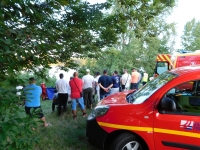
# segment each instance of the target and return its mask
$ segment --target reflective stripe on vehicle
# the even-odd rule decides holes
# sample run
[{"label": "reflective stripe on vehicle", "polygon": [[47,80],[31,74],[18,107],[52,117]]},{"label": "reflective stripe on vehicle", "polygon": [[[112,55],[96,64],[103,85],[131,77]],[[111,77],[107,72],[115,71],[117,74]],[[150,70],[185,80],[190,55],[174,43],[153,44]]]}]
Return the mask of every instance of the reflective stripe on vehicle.
[{"label": "reflective stripe on vehicle", "polygon": [[153,132],[153,128],[145,127],[130,126],[115,124],[108,123],[102,122],[98,122],[99,125],[102,126],[113,128],[122,129],[132,130],[141,131]]},{"label": "reflective stripe on vehicle", "polygon": [[185,131],[174,130],[166,129],[158,128],[154,128],[154,129],[150,127],[146,127],[130,126],[124,125],[114,124],[102,122],[99,122],[97,123],[101,126],[113,128],[117,129],[121,129],[132,130],[139,131],[154,132],[168,134],[176,135],[185,136],[189,137],[200,138],[200,133],[197,133]]},{"label": "reflective stripe on vehicle", "polygon": [[161,61],[165,61],[169,62],[170,65],[173,66],[173,64],[170,58],[171,57],[170,54],[158,54],[156,60],[157,58],[158,63],[159,61],[163,62]]},{"label": "reflective stripe on vehicle", "polygon": [[161,133],[171,134],[176,135],[185,136],[197,138],[200,138],[200,133],[189,132],[185,131],[171,130],[168,129],[154,128],[154,132]]}]

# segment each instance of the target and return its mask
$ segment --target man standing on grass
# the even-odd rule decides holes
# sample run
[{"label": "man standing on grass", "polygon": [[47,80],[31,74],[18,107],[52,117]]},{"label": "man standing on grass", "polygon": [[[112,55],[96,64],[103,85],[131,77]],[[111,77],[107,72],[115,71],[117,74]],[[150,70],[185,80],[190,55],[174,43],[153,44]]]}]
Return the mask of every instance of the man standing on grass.
[{"label": "man standing on grass", "polygon": [[123,91],[125,91],[129,89],[131,80],[131,76],[127,71],[127,69],[124,69],[124,73],[121,78],[122,90]]},{"label": "man standing on grass", "polygon": [[112,78],[113,86],[111,91],[111,95],[112,94],[119,92],[120,82],[120,78],[117,71],[114,71]]},{"label": "man standing on grass", "polygon": [[[38,118],[40,118],[44,123],[44,127],[46,127],[50,124],[47,123],[43,113],[42,112],[41,106],[40,103],[40,99],[42,92],[42,91],[41,87],[36,85],[35,82],[36,82],[34,78],[32,77],[28,79],[30,80],[29,81],[30,85],[26,86],[24,89],[26,99],[25,102],[25,108],[26,114],[30,115],[31,116],[33,115],[30,110],[32,109],[30,108],[33,108],[36,113],[37,116],[38,114]],[[36,111],[35,111],[36,109],[40,109],[40,112]]]},{"label": "man standing on grass", "polygon": [[42,93],[42,100],[46,100],[47,96],[46,90],[46,86],[44,82],[41,83]]},{"label": "man standing on grass", "polygon": [[67,109],[68,93],[69,83],[65,80],[63,78],[64,76],[61,72],[59,76],[61,78],[57,81],[56,82],[56,89],[58,93],[58,116],[62,115],[61,114],[61,106],[63,106],[63,110],[65,113]]},{"label": "man standing on grass", "polygon": [[100,77],[100,72],[96,72],[96,76],[94,80],[95,84],[95,88],[97,96],[97,100],[99,103],[100,99],[100,88],[98,84],[98,81]]},{"label": "man standing on grass", "polygon": [[83,81],[79,78],[78,77],[78,73],[76,72],[74,72],[73,76],[74,78],[69,81],[69,84],[71,88],[71,102],[73,117],[73,119],[76,119],[76,107],[77,105],[76,103],[77,101],[82,111],[83,115],[83,117],[86,117],[86,113],[84,103],[83,96],[80,94],[82,93]]},{"label": "man standing on grass", "polygon": [[103,74],[100,78],[99,77],[98,84],[100,88],[100,100],[104,99],[103,98],[108,96],[109,94],[110,96],[112,85],[113,87],[113,83],[111,77],[106,74],[108,73],[106,69],[105,71],[104,69]]},{"label": "man standing on grass", "polygon": [[142,82],[143,87],[148,81],[148,75],[145,70],[143,73]]},{"label": "man standing on grass", "polygon": [[83,83],[83,91],[84,105],[89,108],[92,108],[93,98],[93,92],[94,82],[94,78],[91,74],[90,76],[90,70],[88,69],[86,69],[87,74],[82,77]]},{"label": "man standing on grass", "polygon": [[138,86],[140,82],[141,76],[142,75],[138,72],[137,71],[134,67],[132,70],[131,77],[131,87],[130,88],[131,90],[134,89],[138,90]]}]

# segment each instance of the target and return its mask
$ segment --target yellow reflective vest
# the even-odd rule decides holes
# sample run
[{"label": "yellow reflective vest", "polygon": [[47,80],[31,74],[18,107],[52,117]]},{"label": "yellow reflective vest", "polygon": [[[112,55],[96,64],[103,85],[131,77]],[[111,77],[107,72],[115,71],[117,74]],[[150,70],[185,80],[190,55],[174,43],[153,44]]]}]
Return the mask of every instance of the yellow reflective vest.
[{"label": "yellow reflective vest", "polygon": [[142,82],[147,82],[148,80],[148,74],[146,73],[144,73],[142,78]]}]

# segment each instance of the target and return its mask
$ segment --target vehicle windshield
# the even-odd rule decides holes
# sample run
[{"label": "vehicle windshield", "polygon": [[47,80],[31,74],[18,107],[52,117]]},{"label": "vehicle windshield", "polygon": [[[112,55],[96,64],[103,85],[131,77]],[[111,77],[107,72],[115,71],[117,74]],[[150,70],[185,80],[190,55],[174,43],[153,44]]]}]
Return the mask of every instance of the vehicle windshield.
[{"label": "vehicle windshield", "polygon": [[169,67],[167,62],[157,62],[157,69],[156,69],[158,74],[162,74],[163,72],[167,71]]},{"label": "vehicle windshield", "polygon": [[134,104],[140,104],[142,103],[148,98],[155,92],[164,85],[168,82],[175,78],[176,77],[178,76],[175,74],[173,74],[169,72],[164,72],[153,80],[149,82],[142,88],[136,92],[131,95],[130,98],[129,102],[133,103]]}]

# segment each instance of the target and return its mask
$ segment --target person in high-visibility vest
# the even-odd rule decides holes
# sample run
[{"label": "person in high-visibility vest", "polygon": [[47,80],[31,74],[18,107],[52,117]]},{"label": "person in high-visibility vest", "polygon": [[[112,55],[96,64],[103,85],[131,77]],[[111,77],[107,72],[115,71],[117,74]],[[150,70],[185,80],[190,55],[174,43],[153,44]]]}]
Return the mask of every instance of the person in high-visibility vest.
[{"label": "person in high-visibility vest", "polygon": [[148,79],[148,73],[147,75],[146,71],[144,71],[142,79],[142,84],[143,86],[147,83]]}]

